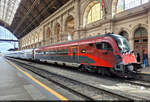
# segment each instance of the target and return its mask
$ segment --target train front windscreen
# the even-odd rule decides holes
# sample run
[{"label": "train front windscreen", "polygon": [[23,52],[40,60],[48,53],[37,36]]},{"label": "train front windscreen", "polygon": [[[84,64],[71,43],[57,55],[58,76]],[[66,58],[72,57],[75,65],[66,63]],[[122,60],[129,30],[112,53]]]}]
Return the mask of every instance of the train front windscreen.
[{"label": "train front windscreen", "polygon": [[120,51],[121,53],[122,51],[122,53],[131,51],[131,49],[129,45],[127,40],[123,37],[119,35],[114,35],[113,33],[113,38],[114,38],[117,44]]}]

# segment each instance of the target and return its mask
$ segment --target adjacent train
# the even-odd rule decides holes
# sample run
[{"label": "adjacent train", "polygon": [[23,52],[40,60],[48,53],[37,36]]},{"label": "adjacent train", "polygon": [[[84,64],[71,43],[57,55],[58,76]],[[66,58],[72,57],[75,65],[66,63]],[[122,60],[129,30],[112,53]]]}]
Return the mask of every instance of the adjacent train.
[{"label": "adjacent train", "polygon": [[134,53],[130,48],[129,44],[125,38],[119,35],[115,34],[105,34],[103,35],[99,35],[97,36],[84,39],[55,44],[39,48],[33,49],[29,49],[20,51],[12,52],[8,54],[6,54],[6,57],[11,57],[24,59],[38,61],[43,61],[43,62],[59,64],[69,66],[73,66],[78,68],[82,70],[85,70],[92,71],[100,73],[104,75],[114,75],[127,78],[132,77],[137,73],[140,68],[142,68],[141,64],[137,63]]}]

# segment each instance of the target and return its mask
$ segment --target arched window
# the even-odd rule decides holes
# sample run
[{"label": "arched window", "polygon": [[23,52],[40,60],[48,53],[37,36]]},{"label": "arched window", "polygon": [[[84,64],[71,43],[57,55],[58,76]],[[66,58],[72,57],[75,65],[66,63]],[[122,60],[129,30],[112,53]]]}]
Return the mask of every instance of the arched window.
[{"label": "arched window", "polygon": [[121,12],[128,9],[136,7],[149,2],[149,0],[118,0],[117,7],[117,13]]},{"label": "arched window", "polygon": [[58,22],[55,26],[55,34],[56,42],[59,42],[60,40],[60,24]]},{"label": "arched window", "polygon": [[[15,36],[14,35],[14,34],[7,29],[2,26],[0,26],[0,39],[11,40],[17,40],[19,39]],[[1,41],[0,44],[0,52],[6,51],[7,50],[11,48],[18,48],[19,46],[18,47],[18,42],[11,42],[5,41]],[[21,41],[22,40],[18,41],[21,42]]]},{"label": "arched window", "polygon": [[70,36],[71,36],[71,40],[75,39],[73,38],[74,32],[74,28],[75,24],[74,17],[73,16],[69,16],[66,21],[66,25],[65,26],[66,28],[65,29],[67,34],[68,34],[68,38],[67,39],[70,40],[68,39],[69,37]]},{"label": "arched window", "polygon": [[148,34],[147,29],[143,28],[144,27],[140,27],[138,28],[137,28],[134,34],[134,49],[136,53],[137,51],[140,55],[141,59],[143,58],[143,52],[144,48],[146,51],[148,48]]},{"label": "arched window", "polygon": [[142,27],[139,27],[135,32],[135,38],[140,37],[140,38],[143,37],[141,38],[146,37],[148,36],[148,33],[146,29]]},{"label": "arched window", "polygon": [[51,32],[49,27],[48,26],[46,33],[46,39],[47,41],[50,40]]},{"label": "arched window", "polygon": [[38,42],[38,34],[36,32],[35,37],[35,42]]},{"label": "arched window", "polygon": [[102,14],[101,16],[102,12],[101,8],[100,3],[98,3],[96,4],[92,7],[91,8],[88,14],[88,20],[87,24],[100,20],[102,18]]},{"label": "arched window", "polygon": [[100,2],[96,1],[94,1],[90,3],[86,9],[84,15],[84,25],[92,23],[101,19],[102,19],[103,11],[102,13],[102,8]]},{"label": "arched window", "polygon": [[119,34],[124,37],[128,40],[128,36],[129,36],[127,32],[125,31],[123,31]]},{"label": "arched window", "polygon": [[32,33],[32,45],[34,42],[34,35]]},{"label": "arched window", "polygon": [[40,28],[39,40],[40,41],[44,40],[43,39],[43,33],[41,29]]}]

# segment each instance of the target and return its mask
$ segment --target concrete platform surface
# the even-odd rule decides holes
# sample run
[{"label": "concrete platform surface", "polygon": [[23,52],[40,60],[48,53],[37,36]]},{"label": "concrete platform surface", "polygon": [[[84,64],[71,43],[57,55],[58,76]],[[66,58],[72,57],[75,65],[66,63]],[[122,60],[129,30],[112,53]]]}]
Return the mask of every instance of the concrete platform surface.
[{"label": "concrete platform surface", "polygon": [[146,67],[141,70],[141,73],[148,74],[150,74],[150,66]]},{"label": "concrete platform surface", "polygon": [[9,64],[5,60],[3,57],[0,57],[0,100],[60,100],[60,99],[56,97],[56,96],[52,94],[48,95],[47,93],[45,96],[44,92],[45,91],[44,87],[42,92],[41,89],[37,88],[33,83],[27,80],[26,79],[24,75],[18,70],[14,68]]}]

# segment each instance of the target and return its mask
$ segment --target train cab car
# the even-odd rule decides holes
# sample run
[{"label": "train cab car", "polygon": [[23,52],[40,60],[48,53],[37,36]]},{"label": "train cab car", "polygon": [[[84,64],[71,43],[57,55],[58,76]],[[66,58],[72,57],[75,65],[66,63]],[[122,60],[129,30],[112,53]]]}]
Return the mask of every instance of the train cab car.
[{"label": "train cab car", "polygon": [[34,60],[34,49],[25,49],[27,50],[23,50],[23,54],[24,53],[22,57],[22,59],[30,60]]},{"label": "train cab car", "polygon": [[4,57],[13,57],[14,55],[14,51],[7,51],[9,52],[5,52]]},{"label": "train cab car", "polygon": [[10,51],[6,53],[5,56],[6,57],[16,58],[20,58],[22,55],[23,54],[22,51]]},{"label": "train cab car", "polygon": [[137,72],[137,69],[141,68],[140,64],[138,64],[135,57],[133,52],[130,48],[126,39],[123,37],[119,35],[113,34],[103,34],[105,35],[101,35],[89,38],[73,41],[57,44],[52,45],[36,49],[35,52],[35,60],[37,60],[49,62],[59,63],[67,65],[75,66],[81,69],[91,71],[96,71],[103,74],[107,74],[109,75],[111,74],[116,75],[120,77],[127,77]]},{"label": "train cab car", "polygon": [[133,49],[132,51],[126,39],[123,37],[119,35],[114,34],[110,34],[112,35],[108,35],[113,38],[117,45],[117,47],[114,53],[116,62],[113,68],[113,72],[114,72],[120,76],[128,77],[132,77],[134,74],[138,72],[138,69],[142,68],[142,65],[139,63],[137,63],[134,53]]}]

